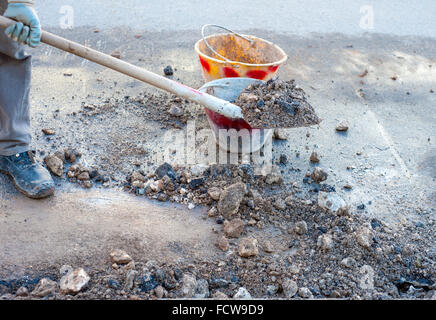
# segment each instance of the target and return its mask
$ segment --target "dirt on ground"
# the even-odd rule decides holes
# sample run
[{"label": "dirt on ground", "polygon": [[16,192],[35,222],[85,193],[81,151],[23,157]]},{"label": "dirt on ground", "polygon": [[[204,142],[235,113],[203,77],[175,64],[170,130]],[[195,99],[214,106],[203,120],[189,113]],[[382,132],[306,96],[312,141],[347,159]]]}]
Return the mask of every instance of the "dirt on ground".
[{"label": "dirt on ground", "polygon": [[[0,292],[4,299],[113,299],[212,298],[220,299],[239,298],[307,299],[332,298],[359,299],[434,298],[436,286],[434,236],[431,225],[421,225],[416,228],[393,229],[377,219],[365,218],[359,214],[361,207],[351,208],[336,193],[335,187],[324,183],[328,175],[320,166],[307,173],[303,183],[309,187],[309,193],[303,197],[298,183],[284,184],[282,175],[288,167],[286,159],[276,159],[270,173],[263,176],[255,176],[252,164],[173,166],[168,163],[146,166],[134,160],[136,156],[149,156],[146,151],[119,142],[125,135],[109,131],[120,119],[139,119],[143,117],[157,121],[163,126],[183,126],[202,109],[168,95],[144,95],[126,99],[122,101],[112,100],[99,105],[85,105],[79,113],[69,115],[80,126],[106,123],[108,130],[98,146],[103,147],[106,140],[111,142],[101,157],[89,157],[93,149],[78,151],[67,147],[62,141],[50,140],[56,149],[46,156],[46,164],[55,163],[53,173],[57,173],[59,183],[76,182],[86,188],[97,187],[121,187],[126,192],[162,202],[174,202],[183,204],[192,209],[197,206],[206,206],[208,210],[204,218],[216,222],[216,248],[225,254],[214,259],[210,257],[196,257],[188,264],[183,262],[169,263],[152,260],[144,261],[135,250],[135,260],[126,252],[108,255],[106,267],[87,267],[86,271],[79,265],[51,264],[22,278],[0,280]],[[175,105],[182,111],[177,116],[167,112]],[[122,107],[123,115],[118,119],[117,113]],[[86,158],[93,159],[92,165],[87,164]],[[113,255],[122,256],[117,262]],[[144,103],[152,106],[144,109]]]},{"label": "dirt on ground", "polygon": [[[2,299],[139,299],[188,298],[357,299],[435,299],[436,266],[434,206],[428,194],[433,194],[433,152],[427,127],[416,119],[421,106],[429,106],[433,100],[433,41],[371,36],[367,38],[316,35],[309,39],[291,38],[265,31],[264,36],[284,45],[284,49],[296,55],[282,71],[283,77],[297,77],[308,93],[315,107],[324,109],[322,126],[290,134],[276,132],[273,147],[273,170],[269,175],[257,176],[250,164],[228,165],[175,165],[154,160],[168,147],[179,147],[161,141],[167,127],[186,132],[189,120],[195,120],[197,132],[208,125],[202,108],[170,95],[146,92],[132,94],[145,88],[132,82],[122,82],[115,75],[47,51],[42,51],[35,59],[37,106],[32,117],[37,157],[41,162],[50,155],[58,193],[55,199],[37,204],[13,197],[11,184],[0,190],[6,201],[0,203],[3,230],[11,230],[11,225],[20,225],[17,231],[3,233],[2,254],[10,256],[12,264],[0,271],[0,295]],[[111,43],[105,43],[108,33],[97,33],[105,51],[119,50],[122,57],[161,73],[168,64],[184,64],[187,69],[174,68],[174,74],[192,87],[201,87],[200,66],[192,67],[192,45],[199,37],[197,33],[187,36],[183,33],[158,35],[151,39],[145,34],[137,49],[125,46],[125,40],[132,34],[117,31]],[[43,240],[54,232],[74,248],[69,256],[62,245],[42,246],[26,242],[31,230]],[[86,194],[99,191],[112,200],[112,205],[88,207]],[[406,179],[392,154],[396,150],[410,158],[407,166],[413,174],[411,179]],[[403,149],[414,147],[406,143],[411,136],[418,149],[427,150],[425,159],[409,157]],[[70,199],[64,190],[71,185],[84,186],[83,202]],[[397,135],[389,145],[382,138],[381,123]],[[89,30],[74,28],[76,41],[87,42]],[[59,219],[48,220],[56,230],[44,230],[42,220],[60,215]],[[160,40],[164,47],[153,52],[147,44]],[[149,199],[164,208],[158,211],[142,203]],[[23,202],[29,213],[23,217],[15,212]],[[153,69],[156,61],[163,56],[174,58]],[[414,165],[419,159],[423,166],[418,180]],[[197,208],[205,213],[198,219],[187,219],[186,214],[198,215]],[[50,206],[50,214],[37,215],[43,205]],[[53,79],[66,84],[51,90]],[[338,118],[352,120],[348,124],[337,126]],[[172,253],[188,259],[164,259]],[[170,203],[180,204],[177,210],[165,209]],[[84,235],[77,236],[69,228],[77,227]],[[138,202],[123,197],[117,198],[113,193],[134,197]],[[403,144],[397,143],[402,132],[407,132]],[[71,97],[60,99],[65,92],[70,92],[75,90]],[[182,47],[183,51],[168,46],[173,42]],[[176,241],[180,234],[187,235],[184,242]],[[130,232],[118,233],[117,225]],[[403,82],[391,79],[395,72]],[[19,239],[22,251],[13,246]],[[26,269],[17,274],[17,264]],[[364,78],[360,77],[365,69],[370,70]],[[380,204],[387,213],[379,214]],[[89,224],[96,235],[89,235]],[[409,121],[401,122],[405,113]],[[126,253],[113,252],[122,248]],[[194,231],[198,225],[200,237]]]},{"label": "dirt on ground", "polygon": [[[265,177],[255,177],[249,166],[233,166],[213,165],[203,170],[188,168],[175,169],[166,163],[157,168],[154,174],[144,175],[135,171],[127,182],[126,189],[138,195],[161,201],[181,202],[188,205],[201,204],[210,208],[204,219],[212,219],[216,222],[217,246],[226,256],[218,255],[216,260],[212,256],[195,257],[191,263],[163,263],[155,260],[143,261],[136,250],[134,260],[128,252],[108,252],[106,267],[87,268],[87,273],[76,265],[48,265],[36,276],[9,280],[0,280],[0,289],[4,299],[140,299],[175,298],[242,298],[307,299],[332,298],[355,299],[425,299],[434,298],[435,285],[434,234],[428,231],[433,227],[424,225],[395,230],[376,219],[367,219],[358,214],[359,208],[350,208],[336,195],[333,186],[313,183],[313,195],[305,199],[298,198],[299,188],[295,186],[285,187],[278,167]],[[77,286],[70,290],[66,284],[68,276]],[[76,275],[85,272],[86,277]]]}]

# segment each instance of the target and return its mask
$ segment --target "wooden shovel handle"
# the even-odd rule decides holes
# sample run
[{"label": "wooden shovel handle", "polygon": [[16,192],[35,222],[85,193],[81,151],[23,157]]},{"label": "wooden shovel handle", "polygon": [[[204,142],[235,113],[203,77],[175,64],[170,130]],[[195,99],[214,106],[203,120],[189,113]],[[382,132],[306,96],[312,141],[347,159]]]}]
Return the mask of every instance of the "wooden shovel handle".
[{"label": "wooden shovel handle", "polygon": [[[42,30],[41,42],[56,48],[83,58],[124,74],[164,90],[202,105],[218,113],[234,119],[243,118],[243,116],[240,108],[229,102],[199,91],[167,78],[156,74],[111,56],[90,48],[88,48],[80,44],[63,38],[48,32]],[[0,27],[5,28],[17,22],[0,15]]]}]

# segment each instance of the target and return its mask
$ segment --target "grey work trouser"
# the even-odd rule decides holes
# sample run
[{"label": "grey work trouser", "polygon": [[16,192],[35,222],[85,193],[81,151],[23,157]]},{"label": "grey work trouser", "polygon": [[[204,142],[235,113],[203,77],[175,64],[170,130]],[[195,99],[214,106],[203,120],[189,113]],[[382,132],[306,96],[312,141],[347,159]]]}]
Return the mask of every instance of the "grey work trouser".
[{"label": "grey work trouser", "polygon": [[[3,29],[0,29],[0,155],[5,155],[7,156],[23,152],[28,150],[31,138],[30,131],[29,100],[29,95],[31,75],[31,56],[24,53],[24,47],[6,37]],[[7,0],[0,0],[0,14],[2,14],[7,6]]]}]

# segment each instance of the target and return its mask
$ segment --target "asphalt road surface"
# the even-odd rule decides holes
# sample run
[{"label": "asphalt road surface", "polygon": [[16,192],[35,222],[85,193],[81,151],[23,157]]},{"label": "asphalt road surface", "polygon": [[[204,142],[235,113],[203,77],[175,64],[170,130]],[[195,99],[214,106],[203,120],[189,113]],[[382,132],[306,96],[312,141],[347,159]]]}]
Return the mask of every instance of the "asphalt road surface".
[{"label": "asphalt road surface", "polygon": [[[308,94],[311,102],[323,121],[319,127],[293,130],[290,140],[274,144],[274,155],[287,154],[292,167],[300,169],[284,175],[285,183],[302,183],[305,172],[311,169],[308,159],[313,149],[322,156],[322,166],[329,171],[329,183],[337,187],[337,192],[354,207],[361,203],[367,204],[366,214],[394,224],[423,222],[434,223],[436,164],[436,129],[435,125],[436,85],[436,2],[431,0],[329,1],[245,1],[202,1],[112,0],[75,1],[36,0],[43,27],[48,30],[105,52],[120,51],[123,59],[158,73],[168,64],[177,68],[176,78],[188,85],[199,87],[203,82],[197,57],[192,47],[199,38],[201,25],[208,23],[220,24],[239,31],[247,31],[275,42],[289,54],[289,60],[279,71],[281,79],[294,79]],[[87,255],[103,255],[100,241],[105,238],[109,229],[114,235],[123,234],[123,211],[135,216],[144,211],[144,206],[158,213],[162,209],[130,200],[127,195],[94,191],[72,190],[65,181],[59,182],[56,197],[42,201],[26,200],[18,193],[8,179],[0,175],[0,228],[1,240],[0,261],[8,261],[11,265],[25,267],[44,257],[49,265],[51,253],[56,253],[51,259],[63,259],[83,245]],[[38,49],[32,50],[34,61],[32,95],[32,128],[34,136],[32,149],[50,151],[46,138],[41,135],[41,128],[53,128],[59,137],[71,137],[69,126],[62,121],[68,114],[80,110],[82,102],[99,103],[109,97],[133,96],[149,87],[129,78],[41,44]],[[195,242],[198,238],[207,239],[204,250],[214,247],[208,224],[198,216],[191,226],[202,225],[200,234],[192,227],[186,240],[179,232],[173,241]],[[103,228],[88,228],[87,223],[93,225],[93,220],[86,220],[86,215],[96,211],[100,217],[115,208],[112,218]],[[144,121],[142,131],[150,130],[148,141],[155,146],[159,146],[160,126]],[[336,135],[335,127],[340,118],[350,121],[350,129],[347,135]],[[168,245],[153,233],[147,245],[162,248]],[[373,24],[371,29],[360,28],[369,25],[370,20],[362,20],[372,4]],[[128,241],[120,236],[110,243],[112,247],[123,247]],[[182,222],[161,220],[162,225],[173,223],[175,231],[186,227]],[[340,188],[346,181],[354,186],[352,191],[346,192]],[[132,229],[129,238],[142,237],[143,231]],[[56,109],[61,111],[55,120],[52,116]],[[153,229],[144,222],[145,230]],[[87,145],[96,137],[88,137]],[[367,76],[359,77],[367,69]],[[311,136],[308,144],[307,131]]]},{"label": "asphalt road surface", "polygon": [[45,26],[59,26],[65,22],[65,16],[71,11],[65,6],[70,6],[74,12],[73,23],[74,27],[87,26],[109,27],[126,26],[135,29],[144,29],[149,31],[198,30],[204,24],[217,24],[238,30],[254,28],[299,35],[304,35],[311,32],[328,33],[361,34],[367,32],[432,37],[436,37],[436,3],[432,0],[409,1],[405,0],[381,0],[377,1],[361,0],[332,0],[328,1],[312,0],[273,0],[269,1],[259,0],[211,0],[207,1],[199,0],[128,0],[124,1],[104,0],[87,1],[83,0],[37,0],[37,8]]}]

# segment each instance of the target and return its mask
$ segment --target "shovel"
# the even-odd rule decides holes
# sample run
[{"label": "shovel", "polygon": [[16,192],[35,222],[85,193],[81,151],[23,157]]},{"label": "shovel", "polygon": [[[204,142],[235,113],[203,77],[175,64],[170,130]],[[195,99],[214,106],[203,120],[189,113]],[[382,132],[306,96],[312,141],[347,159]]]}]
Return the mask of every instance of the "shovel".
[{"label": "shovel", "polygon": [[[72,41],[63,38],[48,32],[42,30],[41,42],[56,48],[83,58],[147,83],[151,85],[204,106],[208,109],[228,119],[230,127],[251,129],[251,126],[243,119],[243,115],[240,107],[222,99],[216,97],[205,92],[201,92],[180,83],[156,74],[111,56],[84,46]],[[0,15],[0,28],[5,28],[17,22]]]}]

